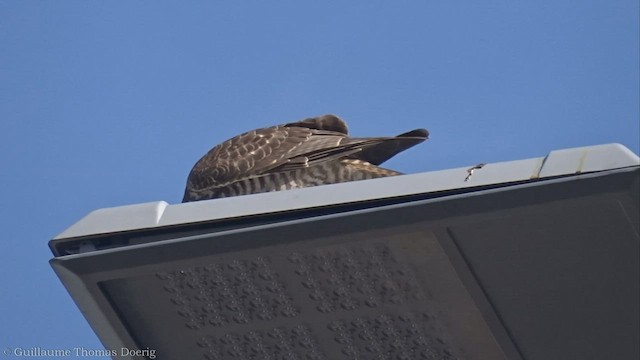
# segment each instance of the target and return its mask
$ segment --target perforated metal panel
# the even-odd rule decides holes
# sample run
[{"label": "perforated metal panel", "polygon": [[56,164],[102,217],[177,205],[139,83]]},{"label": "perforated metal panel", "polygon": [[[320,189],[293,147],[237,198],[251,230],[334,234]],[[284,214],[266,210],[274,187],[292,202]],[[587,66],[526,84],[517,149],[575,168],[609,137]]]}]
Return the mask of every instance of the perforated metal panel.
[{"label": "perforated metal panel", "polygon": [[421,239],[410,239],[405,236],[362,240],[360,235],[344,238],[337,238],[328,245],[326,239],[227,253],[178,266],[171,270],[102,282],[102,288],[116,309],[128,322],[128,326],[138,342],[154,348],[169,358],[242,359],[323,359],[384,358],[394,353],[398,359],[457,359],[451,340],[451,332],[440,315],[445,308],[431,294],[436,288],[427,281],[436,274],[420,273],[429,257],[429,247],[437,246],[431,235]]}]

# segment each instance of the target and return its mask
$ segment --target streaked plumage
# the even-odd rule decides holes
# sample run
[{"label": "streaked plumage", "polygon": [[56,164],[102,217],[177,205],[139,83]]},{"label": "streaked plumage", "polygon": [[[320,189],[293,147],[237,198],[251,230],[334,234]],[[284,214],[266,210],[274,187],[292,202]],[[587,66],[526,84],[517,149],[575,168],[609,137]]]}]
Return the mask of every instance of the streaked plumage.
[{"label": "streaked plumage", "polygon": [[427,139],[429,133],[423,129],[418,129],[393,137],[357,138],[349,138],[346,123],[334,115],[325,115],[292,123],[250,131],[230,139],[214,147],[195,164],[188,177],[183,202],[193,201],[313,186],[397,175],[402,173],[378,167],[382,163],[397,154]]}]

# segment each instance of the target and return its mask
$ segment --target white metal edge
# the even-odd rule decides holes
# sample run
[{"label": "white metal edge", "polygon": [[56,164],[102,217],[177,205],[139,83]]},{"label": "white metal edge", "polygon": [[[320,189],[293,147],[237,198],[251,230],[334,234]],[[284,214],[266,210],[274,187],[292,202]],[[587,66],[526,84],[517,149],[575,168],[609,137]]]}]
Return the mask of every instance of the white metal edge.
[{"label": "white metal edge", "polygon": [[171,205],[162,201],[100,209],[92,212],[54,238],[57,239],[189,223],[232,218],[346,203],[457,189],[564,175],[601,171],[640,165],[640,158],[621,144],[605,144],[600,145],[552,151],[547,157],[486,164],[483,168],[474,171],[472,176],[466,182],[469,167],[430,172],[386,178],[309,188]]}]

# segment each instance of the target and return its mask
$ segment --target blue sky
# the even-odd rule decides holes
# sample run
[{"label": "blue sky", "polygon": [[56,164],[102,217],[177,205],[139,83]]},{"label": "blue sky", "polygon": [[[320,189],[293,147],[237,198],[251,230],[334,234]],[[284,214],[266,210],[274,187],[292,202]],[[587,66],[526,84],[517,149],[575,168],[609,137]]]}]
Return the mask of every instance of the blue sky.
[{"label": "blue sky", "polygon": [[639,153],[639,9],[637,0],[547,1],[233,1],[14,1],[0,1],[0,191],[4,204],[0,209],[4,229],[0,256],[1,284],[5,287],[0,299],[0,347],[100,348],[100,343],[49,266],[47,241],[94,209],[159,200],[179,203],[191,165],[213,145],[246,130],[333,112],[348,121],[353,135],[392,135],[423,126],[431,131],[431,139],[386,163],[389,168],[411,173],[542,156],[555,149],[618,142]]}]

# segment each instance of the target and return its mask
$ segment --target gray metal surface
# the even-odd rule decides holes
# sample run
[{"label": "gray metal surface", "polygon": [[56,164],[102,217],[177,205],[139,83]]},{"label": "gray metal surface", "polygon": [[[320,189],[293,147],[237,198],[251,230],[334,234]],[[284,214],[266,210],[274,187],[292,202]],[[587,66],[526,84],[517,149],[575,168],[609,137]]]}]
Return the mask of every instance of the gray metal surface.
[{"label": "gray metal surface", "polygon": [[[626,359],[639,358],[640,219],[639,206],[640,169],[638,158],[610,145],[558,152],[558,156],[514,162],[489,165],[473,174],[474,187],[465,182],[466,169],[383,179],[402,182],[400,190],[382,191],[375,196],[397,198],[392,203],[376,203],[365,192],[327,201],[326,195],[353,188],[341,184],[326,190],[325,198],[310,196],[292,203],[293,192],[266,194],[276,199],[267,209],[260,195],[221,200],[246,206],[242,213],[216,200],[182,205],[144,204],[104,210],[88,217],[49,244],[56,251],[77,249],[69,255],[58,254],[50,263],[107,349],[154,349],[159,359]],[[323,205],[328,211],[293,216]],[[322,193],[322,188],[299,190],[298,194]],[[361,185],[370,191],[377,185],[372,181]],[[461,184],[470,190],[446,190]],[[267,220],[251,221],[273,211]],[[245,209],[254,202],[257,209]]]},{"label": "gray metal surface", "polygon": [[147,228],[162,227],[198,222],[251,216],[259,214],[283,212],[307,208],[329,206],[342,203],[362,202],[375,199],[408,196],[416,194],[431,193],[518,182],[621,168],[640,165],[640,158],[618,143],[553,151],[545,157],[488,164],[475,172],[469,181],[464,181],[468,174],[467,169],[476,164],[470,164],[468,167],[378,179],[286,191],[171,205],[163,201],[96,210],[58,235],[55,239],[61,239]]}]

